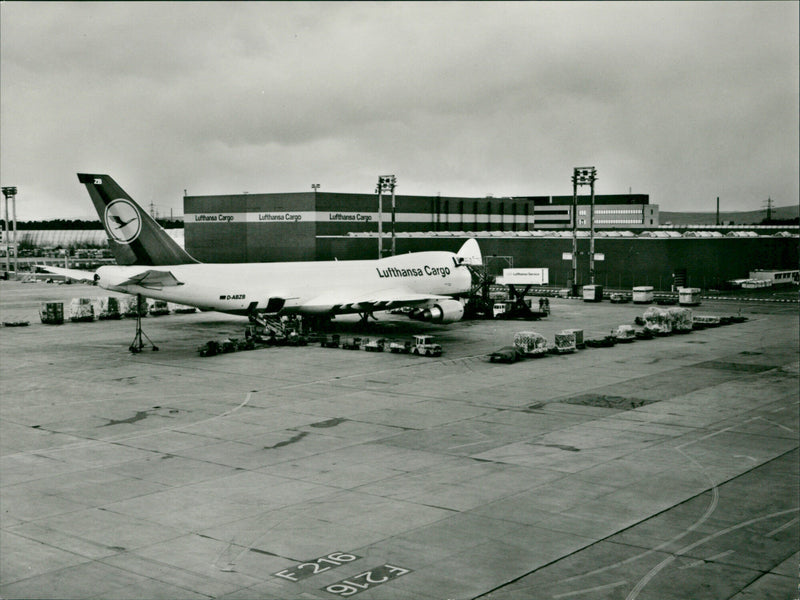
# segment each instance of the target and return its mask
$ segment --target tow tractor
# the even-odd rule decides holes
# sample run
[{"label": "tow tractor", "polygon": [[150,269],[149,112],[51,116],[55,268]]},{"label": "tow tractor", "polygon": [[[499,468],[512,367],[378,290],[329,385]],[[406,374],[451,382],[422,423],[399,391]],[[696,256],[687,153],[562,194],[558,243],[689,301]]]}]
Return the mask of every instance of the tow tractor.
[{"label": "tow tractor", "polygon": [[435,356],[441,356],[443,351],[441,345],[433,342],[433,337],[429,335],[414,335],[414,344],[411,351],[414,355]]}]

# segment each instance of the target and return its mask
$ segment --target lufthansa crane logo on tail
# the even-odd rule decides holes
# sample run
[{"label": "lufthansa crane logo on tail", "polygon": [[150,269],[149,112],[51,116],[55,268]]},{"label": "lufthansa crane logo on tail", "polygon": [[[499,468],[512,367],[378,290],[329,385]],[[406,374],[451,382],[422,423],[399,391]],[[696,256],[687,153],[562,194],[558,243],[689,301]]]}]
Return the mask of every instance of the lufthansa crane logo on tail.
[{"label": "lufthansa crane logo on tail", "polygon": [[137,239],[141,231],[142,224],[140,215],[136,207],[128,199],[115,199],[106,206],[104,218],[106,230],[115,241],[122,244],[129,244]]}]

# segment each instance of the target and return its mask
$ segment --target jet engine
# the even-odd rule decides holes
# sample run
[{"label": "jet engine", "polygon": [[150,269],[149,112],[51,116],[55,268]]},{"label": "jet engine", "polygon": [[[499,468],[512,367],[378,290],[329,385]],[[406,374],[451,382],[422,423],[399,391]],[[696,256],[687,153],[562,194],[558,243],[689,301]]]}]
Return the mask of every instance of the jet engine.
[{"label": "jet engine", "polygon": [[421,320],[436,323],[451,323],[460,320],[464,314],[464,306],[457,300],[444,300],[424,309],[418,318]]}]

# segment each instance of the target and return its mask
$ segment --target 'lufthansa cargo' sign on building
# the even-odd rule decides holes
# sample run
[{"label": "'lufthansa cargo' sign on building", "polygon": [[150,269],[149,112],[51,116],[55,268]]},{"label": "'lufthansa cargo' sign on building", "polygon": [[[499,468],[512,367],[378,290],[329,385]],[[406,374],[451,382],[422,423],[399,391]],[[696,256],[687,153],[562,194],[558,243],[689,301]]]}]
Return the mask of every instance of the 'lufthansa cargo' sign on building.
[{"label": "'lufthansa cargo' sign on building", "polygon": [[[191,213],[186,215],[186,220],[191,223],[217,224],[242,223],[287,223],[310,222],[342,222],[365,223],[376,222],[378,218],[378,213],[310,211],[270,211],[268,212]],[[388,215],[384,215],[385,220]]]},{"label": "'lufthansa cargo' sign on building", "polygon": [[[187,223],[208,224],[255,223],[356,223],[361,224],[378,222],[381,216],[376,212],[300,211],[268,211],[266,212],[219,212],[187,213],[185,219]],[[395,220],[400,223],[419,223],[432,224],[432,218],[430,214],[420,213],[397,213]],[[387,211],[382,216],[383,222],[388,223],[391,219],[391,213]]]}]

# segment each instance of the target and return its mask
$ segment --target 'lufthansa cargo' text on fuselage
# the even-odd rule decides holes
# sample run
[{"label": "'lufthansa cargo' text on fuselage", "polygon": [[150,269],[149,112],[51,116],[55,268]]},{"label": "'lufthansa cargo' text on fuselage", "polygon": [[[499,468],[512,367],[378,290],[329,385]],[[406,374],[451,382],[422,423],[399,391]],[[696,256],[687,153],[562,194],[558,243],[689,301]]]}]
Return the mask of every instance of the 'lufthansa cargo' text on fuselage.
[{"label": "'lufthansa cargo' text on fuselage", "polygon": [[438,267],[426,265],[421,268],[401,268],[391,267],[381,268],[375,267],[380,278],[403,277],[413,277],[434,276],[447,277],[451,272],[450,267]]}]

